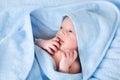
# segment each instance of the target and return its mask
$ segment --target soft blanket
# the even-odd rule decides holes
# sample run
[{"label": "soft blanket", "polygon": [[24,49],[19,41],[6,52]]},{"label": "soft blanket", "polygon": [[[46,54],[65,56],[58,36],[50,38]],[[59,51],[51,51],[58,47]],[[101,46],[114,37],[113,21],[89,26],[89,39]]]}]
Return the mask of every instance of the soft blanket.
[{"label": "soft blanket", "polygon": [[[117,6],[111,2],[107,1],[86,1],[84,2],[56,7],[52,7],[42,8],[39,6],[28,6],[22,9],[23,8],[18,7],[10,9],[6,9],[1,12],[0,15],[0,80],[8,80],[6,79],[13,80],[66,80],[64,79],[73,80],[94,80],[92,79],[96,80],[100,79],[105,80],[115,80],[119,79],[120,74],[119,69],[120,65],[119,61],[120,61],[119,55],[120,57],[120,29],[119,27],[120,23],[120,19],[119,21],[120,15],[119,10]],[[65,15],[69,16],[73,21],[75,28],[77,36],[79,55],[80,60],[82,65],[82,72],[83,73],[73,74],[62,73],[55,71],[55,64],[51,57],[44,51],[40,48],[35,45],[34,46],[33,38],[43,38],[45,39],[53,37],[58,29],[59,29],[62,19]]]}]

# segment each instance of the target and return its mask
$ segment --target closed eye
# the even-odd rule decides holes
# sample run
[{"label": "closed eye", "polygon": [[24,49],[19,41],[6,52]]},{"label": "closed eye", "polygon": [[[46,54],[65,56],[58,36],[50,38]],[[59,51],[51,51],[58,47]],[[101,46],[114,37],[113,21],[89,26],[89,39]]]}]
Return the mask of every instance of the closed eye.
[{"label": "closed eye", "polygon": [[62,25],[60,28],[61,29],[63,29]]},{"label": "closed eye", "polygon": [[70,30],[68,31],[71,33],[74,31]]}]

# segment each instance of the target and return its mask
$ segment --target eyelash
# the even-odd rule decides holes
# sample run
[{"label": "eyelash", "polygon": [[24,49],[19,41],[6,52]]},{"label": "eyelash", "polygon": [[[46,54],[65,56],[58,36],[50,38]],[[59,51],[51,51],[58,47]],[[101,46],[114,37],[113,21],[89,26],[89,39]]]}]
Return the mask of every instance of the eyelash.
[{"label": "eyelash", "polygon": [[63,29],[63,27],[60,27],[60,29]]},{"label": "eyelash", "polygon": [[72,33],[72,30],[69,30],[70,33]]}]

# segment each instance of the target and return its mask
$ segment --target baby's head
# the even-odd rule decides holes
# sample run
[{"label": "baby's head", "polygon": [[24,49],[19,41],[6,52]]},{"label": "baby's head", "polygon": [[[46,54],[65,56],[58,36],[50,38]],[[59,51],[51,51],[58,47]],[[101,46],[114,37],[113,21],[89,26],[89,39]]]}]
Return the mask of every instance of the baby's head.
[{"label": "baby's head", "polygon": [[64,51],[65,50],[77,50],[78,47],[77,42],[75,31],[74,26],[70,18],[69,17],[65,17],[63,21],[62,22],[60,29],[57,33],[56,36],[57,37],[60,39],[60,45],[61,43],[60,49]]}]

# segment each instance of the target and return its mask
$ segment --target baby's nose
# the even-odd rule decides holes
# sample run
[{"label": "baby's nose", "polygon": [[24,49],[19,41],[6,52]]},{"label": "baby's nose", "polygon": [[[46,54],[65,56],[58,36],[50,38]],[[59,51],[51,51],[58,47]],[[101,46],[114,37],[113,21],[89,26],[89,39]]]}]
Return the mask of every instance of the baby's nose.
[{"label": "baby's nose", "polygon": [[60,32],[64,35],[66,35],[66,31],[64,30],[63,30]]}]

